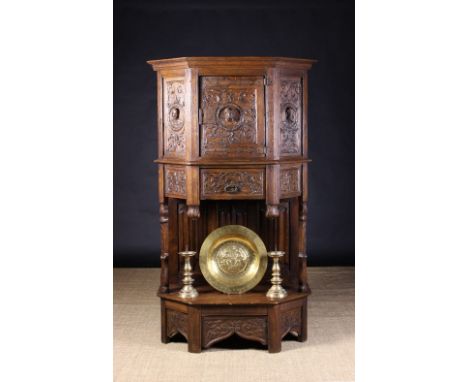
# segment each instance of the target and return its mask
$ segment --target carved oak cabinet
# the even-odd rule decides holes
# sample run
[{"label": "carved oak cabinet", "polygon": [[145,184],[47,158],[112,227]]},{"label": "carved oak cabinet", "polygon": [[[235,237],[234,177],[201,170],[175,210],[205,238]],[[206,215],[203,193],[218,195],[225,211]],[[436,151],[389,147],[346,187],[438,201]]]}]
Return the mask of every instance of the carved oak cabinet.
[{"label": "carved oak cabinet", "polygon": [[[148,61],[157,73],[157,109],[159,192],[161,239],[161,275],[159,293],[162,301],[162,341],[167,342],[178,333],[187,338],[190,352],[198,352],[233,334],[265,344],[270,352],[280,352],[282,338],[290,332],[303,342],[307,336],[307,297],[309,293],[306,270],[307,175],[307,73],[314,60],[270,57],[185,57]],[[281,264],[283,283],[289,295],[281,301],[268,300],[264,294],[270,285],[271,266],[256,289],[240,295],[225,295],[211,288],[201,274],[197,257],[193,260],[195,284],[200,295],[192,300],[184,300],[176,293],[181,287],[183,264],[177,253],[187,248],[199,252],[202,242],[211,231],[227,224],[240,224],[252,229],[262,238],[268,250],[278,249],[286,252]]]}]

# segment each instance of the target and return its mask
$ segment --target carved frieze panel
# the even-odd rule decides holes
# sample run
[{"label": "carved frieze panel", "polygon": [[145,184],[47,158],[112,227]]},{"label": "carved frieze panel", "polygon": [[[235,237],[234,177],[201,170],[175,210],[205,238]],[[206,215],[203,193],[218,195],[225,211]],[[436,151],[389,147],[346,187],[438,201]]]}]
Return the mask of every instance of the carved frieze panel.
[{"label": "carved frieze panel", "polygon": [[208,77],[201,78],[201,154],[205,156],[236,156],[240,155],[249,156],[264,156],[264,103],[263,77]]},{"label": "carved frieze panel", "polygon": [[208,347],[213,344],[229,337],[234,334],[236,334],[246,339],[257,341],[265,345],[267,344],[267,325],[266,318],[257,317],[229,318],[206,318],[203,320],[202,341],[202,347]]},{"label": "carved frieze panel", "polygon": [[203,169],[201,172],[201,193],[203,198],[234,198],[238,197],[245,198],[262,198],[264,194],[264,169],[227,170],[229,169]]},{"label": "carved frieze panel", "polygon": [[302,155],[302,82],[300,77],[282,77],[280,81],[280,152],[282,156],[287,156]]},{"label": "carved frieze panel", "polygon": [[280,169],[280,185],[281,197],[284,198],[296,196],[300,195],[301,191],[301,166],[295,166],[293,167],[288,167]]},{"label": "carved frieze panel", "polygon": [[165,177],[164,180],[164,184],[165,194],[168,196],[186,198],[186,174],[185,167],[181,166],[170,166],[166,165],[164,169],[164,173]]},{"label": "carved frieze panel", "polygon": [[283,338],[287,333],[291,333],[296,336],[299,336],[301,333],[301,307],[283,312],[281,316],[280,322],[281,334]]},{"label": "carved frieze panel", "polygon": [[187,314],[172,310],[166,310],[166,329],[168,337],[172,337],[178,333],[182,334],[188,340],[188,325]]},{"label": "carved frieze panel", "polygon": [[164,154],[167,156],[176,156],[183,157],[186,148],[185,129],[185,91],[184,78],[179,79],[167,79],[164,83],[164,91],[165,95],[164,104]]}]

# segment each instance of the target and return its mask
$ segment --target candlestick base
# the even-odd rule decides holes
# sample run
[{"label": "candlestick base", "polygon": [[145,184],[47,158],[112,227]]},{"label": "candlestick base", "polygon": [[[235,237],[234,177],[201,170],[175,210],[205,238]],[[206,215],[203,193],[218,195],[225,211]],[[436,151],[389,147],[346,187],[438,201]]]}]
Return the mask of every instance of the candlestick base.
[{"label": "candlestick base", "polygon": [[287,292],[282,286],[278,285],[273,285],[268,291],[266,295],[268,298],[273,299],[281,299],[286,297],[287,296]]},{"label": "candlestick base", "polygon": [[198,293],[196,289],[192,286],[191,285],[189,286],[185,285],[179,292],[179,296],[182,298],[187,299],[194,298],[198,296]]}]

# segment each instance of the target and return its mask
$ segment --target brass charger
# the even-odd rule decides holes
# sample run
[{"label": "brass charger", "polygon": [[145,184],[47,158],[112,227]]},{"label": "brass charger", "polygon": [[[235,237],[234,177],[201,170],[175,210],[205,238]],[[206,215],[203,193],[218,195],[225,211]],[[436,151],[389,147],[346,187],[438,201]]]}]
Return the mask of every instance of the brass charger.
[{"label": "brass charger", "polygon": [[266,271],[268,262],[266,248],[260,237],[253,231],[241,225],[228,225],[216,229],[207,236],[201,247],[199,260],[201,272],[209,284],[214,288],[222,292],[229,294],[241,294],[253,288],[260,282]]}]

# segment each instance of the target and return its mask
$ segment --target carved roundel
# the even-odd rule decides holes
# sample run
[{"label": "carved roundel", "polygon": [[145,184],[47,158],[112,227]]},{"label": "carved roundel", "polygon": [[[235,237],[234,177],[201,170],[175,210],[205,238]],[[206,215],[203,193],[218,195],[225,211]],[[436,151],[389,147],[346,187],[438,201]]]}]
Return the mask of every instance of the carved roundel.
[{"label": "carved roundel", "polygon": [[168,117],[169,123],[173,131],[178,131],[182,129],[184,125],[184,121],[183,114],[180,107],[178,105],[174,105],[170,108]]},{"label": "carved roundel", "polygon": [[240,107],[234,104],[227,104],[218,108],[216,115],[217,122],[223,127],[228,130],[233,131],[238,129],[241,125],[243,119],[243,115],[242,111]]},{"label": "carved roundel", "polygon": [[217,264],[221,271],[228,275],[237,276],[242,272],[244,272],[251,262],[252,260],[252,255],[247,247],[242,244],[238,242],[232,241],[227,241],[219,246],[216,250],[214,255],[217,259]]},{"label": "carved roundel", "polygon": [[296,125],[298,119],[296,107],[290,104],[285,104],[283,108],[283,112],[282,119],[284,123],[290,126],[292,126]]}]

